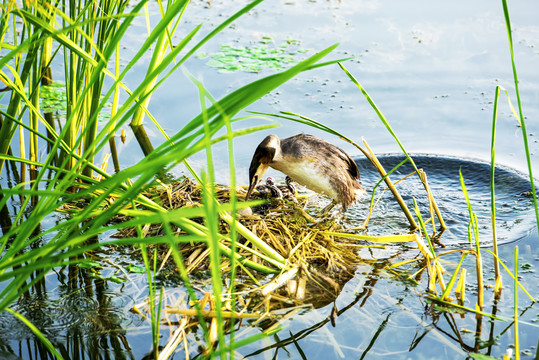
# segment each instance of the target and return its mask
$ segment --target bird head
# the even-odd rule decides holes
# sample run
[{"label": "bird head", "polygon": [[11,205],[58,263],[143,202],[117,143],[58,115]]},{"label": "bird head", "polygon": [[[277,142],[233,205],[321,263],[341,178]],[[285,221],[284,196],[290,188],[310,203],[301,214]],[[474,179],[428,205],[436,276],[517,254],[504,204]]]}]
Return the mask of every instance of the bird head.
[{"label": "bird head", "polygon": [[246,200],[249,199],[255,187],[268,169],[269,165],[273,160],[277,150],[277,146],[279,145],[279,140],[277,136],[273,135],[269,135],[259,144],[254,154],[250,165],[249,172],[249,188],[246,196]]}]

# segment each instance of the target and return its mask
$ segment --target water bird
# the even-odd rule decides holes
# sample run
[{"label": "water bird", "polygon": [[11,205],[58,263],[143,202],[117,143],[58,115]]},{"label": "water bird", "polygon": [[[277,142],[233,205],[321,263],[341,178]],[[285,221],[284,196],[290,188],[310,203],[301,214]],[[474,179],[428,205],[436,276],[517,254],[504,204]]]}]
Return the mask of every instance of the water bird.
[{"label": "water bird", "polygon": [[278,196],[273,196],[275,197],[296,203],[297,204],[298,202],[295,196],[296,192],[296,188],[294,184],[292,179],[288,176],[286,176],[285,181],[285,185],[276,185],[271,177],[268,177],[266,181],[266,185],[272,187]]},{"label": "water bird", "polygon": [[265,183],[266,184],[260,184],[256,186],[256,189],[262,198],[275,198],[279,199],[283,198],[283,196],[282,192],[275,184],[272,178],[268,177]]},{"label": "water bird", "polygon": [[336,204],[341,204],[343,212],[366,192],[360,182],[360,176],[358,166],[351,157],[340,148],[324,140],[311,135],[301,133],[281,140],[275,135],[269,135],[259,144],[254,153],[249,170],[249,179],[250,183],[246,198],[248,200],[256,186],[269,167],[284,173],[294,181],[318,193],[330,197],[333,201],[322,211],[326,215]]}]

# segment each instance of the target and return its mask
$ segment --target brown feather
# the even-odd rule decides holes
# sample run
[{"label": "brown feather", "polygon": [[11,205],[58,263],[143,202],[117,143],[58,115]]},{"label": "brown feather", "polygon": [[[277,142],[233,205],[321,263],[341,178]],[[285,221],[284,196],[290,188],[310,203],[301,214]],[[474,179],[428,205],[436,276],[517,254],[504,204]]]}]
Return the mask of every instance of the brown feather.
[{"label": "brown feather", "polygon": [[251,182],[262,164],[267,165],[286,174],[299,183],[314,191],[325,194],[337,202],[341,203],[344,210],[356,201],[359,191],[363,193],[364,189],[359,182],[360,178],[359,169],[353,159],[340,148],[324,140],[311,135],[303,133],[280,140],[274,135],[270,135],[263,140],[257,148],[252,160],[249,172]]}]

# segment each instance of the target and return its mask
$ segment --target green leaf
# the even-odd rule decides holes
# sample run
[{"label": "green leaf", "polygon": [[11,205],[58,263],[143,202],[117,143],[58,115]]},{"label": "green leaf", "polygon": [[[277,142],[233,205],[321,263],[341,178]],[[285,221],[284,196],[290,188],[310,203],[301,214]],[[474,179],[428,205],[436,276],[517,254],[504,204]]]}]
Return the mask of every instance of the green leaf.
[{"label": "green leaf", "polygon": [[90,260],[86,261],[79,263],[79,268],[88,269],[94,269],[98,268],[98,269],[102,268],[101,264],[100,263],[96,261],[95,261]]},{"label": "green leaf", "polygon": [[127,280],[124,278],[120,278],[116,276],[112,276],[107,279],[108,280],[109,280],[115,283],[123,283]]}]

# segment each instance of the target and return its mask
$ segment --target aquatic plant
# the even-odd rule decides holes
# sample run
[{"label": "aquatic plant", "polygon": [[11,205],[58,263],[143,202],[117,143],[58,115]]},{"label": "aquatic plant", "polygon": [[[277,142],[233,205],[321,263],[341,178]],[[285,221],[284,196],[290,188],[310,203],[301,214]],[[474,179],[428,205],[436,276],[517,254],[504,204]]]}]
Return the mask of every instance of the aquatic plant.
[{"label": "aquatic plant", "polygon": [[236,46],[229,44],[220,44],[220,51],[208,55],[204,53],[197,54],[197,57],[203,59],[208,57],[211,59],[206,62],[208,66],[217,68],[219,72],[228,73],[239,71],[257,73],[266,70],[280,71],[296,64],[301,60],[301,55],[306,54],[309,50],[299,47],[299,41],[289,40],[278,46],[269,46],[273,43],[271,37],[264,37],[260,44],[253,46]]}]

